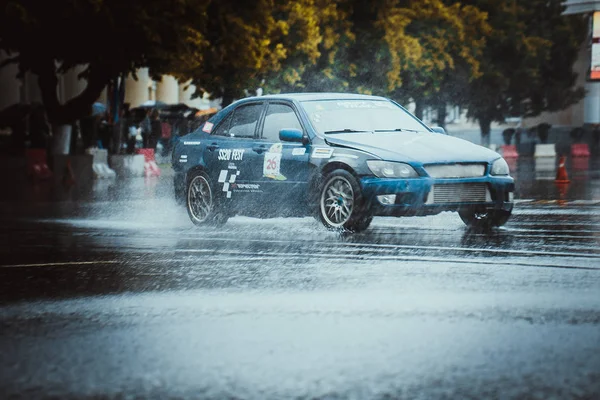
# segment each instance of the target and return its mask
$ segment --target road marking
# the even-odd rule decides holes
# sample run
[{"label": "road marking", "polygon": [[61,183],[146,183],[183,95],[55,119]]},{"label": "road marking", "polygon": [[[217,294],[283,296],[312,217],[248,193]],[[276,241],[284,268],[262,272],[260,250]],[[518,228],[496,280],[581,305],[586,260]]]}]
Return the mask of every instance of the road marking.
[{"label": "road marking", "polygon": [[0,265],[0,268],[19,268],[38,267],[42,267],[65,266],[89,265],[100,264],[117,264],[121,262],[114,260],[108,261],[89,261],[67,262],[45,263],[22,264],[4,265]]},{"label": "road marking", "polygon": [[[306,261],[310,263],[314,258],[321,259],[328,259],[337,260],[342,259],[352,261],[364,261],[368,260],[381,261],[400,261],[423,262],[466,264],[473,264],[503,266],[519,266],[545,268],[572,269],[587,270],[600,270],[600,268],[573,265],[555,264],[542,264],[518,262],[503,262],[496,260],[491,261],[479,259],[459,259],[428,257],[410,256],[374,256],[358,255],[339,255],[310,253],[311,259]],[[246,261],[250,262],[267,260],[271,261],[282,258],[290,258],[304,257],[308,254],[302,253],[285,253],[271,252],[269,253],[261,252],[257,259],[252,256],[256,253],[233,251],[231,253],[237,255],[228,257],[226,252],[211,259],[211,261]],[[176,252],[189,253],[208,253],[199,249],[180,249]],[[240,257],[240,254],[247,254],[249,257]],[[189,260],[177,260],[180,261],[191,261]]]},{"label": "road marking", "polygon": [[[571,257],[599,259],[600,255],[565,252],[552,252],[548,251],[544,252],[536,251],[499,249],[481,248],[450,247],[448,246],[428,246],[406,245],[360,243],[336,243],[335,249],[342,249],[346,247],[361,249],[376,248],[419,250],[456,251],[474,253],[491,253],[513,255],[540,256],[556,256]],[[225,242],[240,241],[239,239],[217,237],[213,238],[187,238],[188,241],[212,241],[216,240]],[[267,239],[268,243],[300,243],[297,241],[275,240]],[[242,242],[265,242],[265,239],[243,239]],[[318,244],[318,242],[314,242],[302,241],[303,243]],[[185,251],[185,249],[179,249],[176,251]],[[324,248],[329,248],[326,243]]]},{"label": "road marking", "polygon": [[581,206],[595,206],[600,205],[600,200],[558,200],[556,199],[550,200],[520,199],[522,200],[515,200],[514,203],[521,205],[553,205],[558,204],[558,205]]}]

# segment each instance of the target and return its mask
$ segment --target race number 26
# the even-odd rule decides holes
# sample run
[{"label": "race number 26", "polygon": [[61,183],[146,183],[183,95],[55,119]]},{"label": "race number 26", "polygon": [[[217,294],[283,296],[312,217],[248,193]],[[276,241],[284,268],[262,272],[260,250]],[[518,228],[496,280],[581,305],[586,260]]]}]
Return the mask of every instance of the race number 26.
[{"label": "race number 26", "polygon": [[280,173],[281,153],[276,153],[266,152],[263,167],[263,175],[277,175]]}]

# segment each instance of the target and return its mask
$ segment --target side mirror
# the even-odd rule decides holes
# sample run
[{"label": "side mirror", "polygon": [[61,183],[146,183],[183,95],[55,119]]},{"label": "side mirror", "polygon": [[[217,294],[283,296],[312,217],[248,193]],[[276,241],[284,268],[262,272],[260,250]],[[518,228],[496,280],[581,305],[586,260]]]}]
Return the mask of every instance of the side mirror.
[{"label": "side mirror", "polygon": [[294,142],[303,142],[304,140],[304,135],[302,131],[298,129],[281,129],[279,132],[279,137],[281,141]]},{"label": "side mirror", "polygon": [[430,128],[433,132],[443,134],[447,134],[444,128],[442,127],[436,126],[438,127],[432,127]]}]

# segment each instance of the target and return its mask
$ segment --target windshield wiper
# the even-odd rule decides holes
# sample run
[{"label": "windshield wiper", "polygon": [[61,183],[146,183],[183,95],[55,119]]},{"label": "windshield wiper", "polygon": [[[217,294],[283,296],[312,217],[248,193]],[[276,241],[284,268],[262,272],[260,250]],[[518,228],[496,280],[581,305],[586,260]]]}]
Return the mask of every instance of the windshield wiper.
[{"label": "windshield wiper", "polygon": [[402,128],[395,128],[393,129],[381,129],[373,131],[375,132],[395,132],[393,131],[402,132],[400,131],[409,132],[413,132],[415,133],[422,132],[422,131],[410,129]]},{"label": "windshield wiper", "polygon": [[346,133],[356,133],[367,132],[371,133],[374,131],[366,130],[357,130],[345,128],[345,129],[340,130],[336,130],[326,131],[323,133],[327,134]]}]

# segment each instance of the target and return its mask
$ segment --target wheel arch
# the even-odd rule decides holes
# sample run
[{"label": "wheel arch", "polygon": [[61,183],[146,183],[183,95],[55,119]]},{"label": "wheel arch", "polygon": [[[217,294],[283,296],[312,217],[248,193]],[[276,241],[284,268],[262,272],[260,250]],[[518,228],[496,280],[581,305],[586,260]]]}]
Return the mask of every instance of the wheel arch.
[{"label": "wheel arch", "polygon": [[203,165],[199,164],[188,169],[185,173],[185,180],[183,180],[187,183],[192,175],[198,172],[202,172],[206,173],[206,169]]},{"label": "wheel arch", "polygon": [[360,182],[359,178],[354,168],[345,162],[335,160],[326,164],[311,177],[309,185],[308,198],[310,208],[313,209],[318,206],[318,196],[325,177],[330,173],[336,170],[341,169],[346,171],[353,175],[356,179]]},{"label": "wheel arch", "polygon": [[359,178],[354,168],[348,164],[344,162],[340,161],[332,161],[324,166],[321,170],[321,176],[323,177],[335,170],[340,169],[346,170],[347,171],[353,175],[358,181],[360,179]]}]

